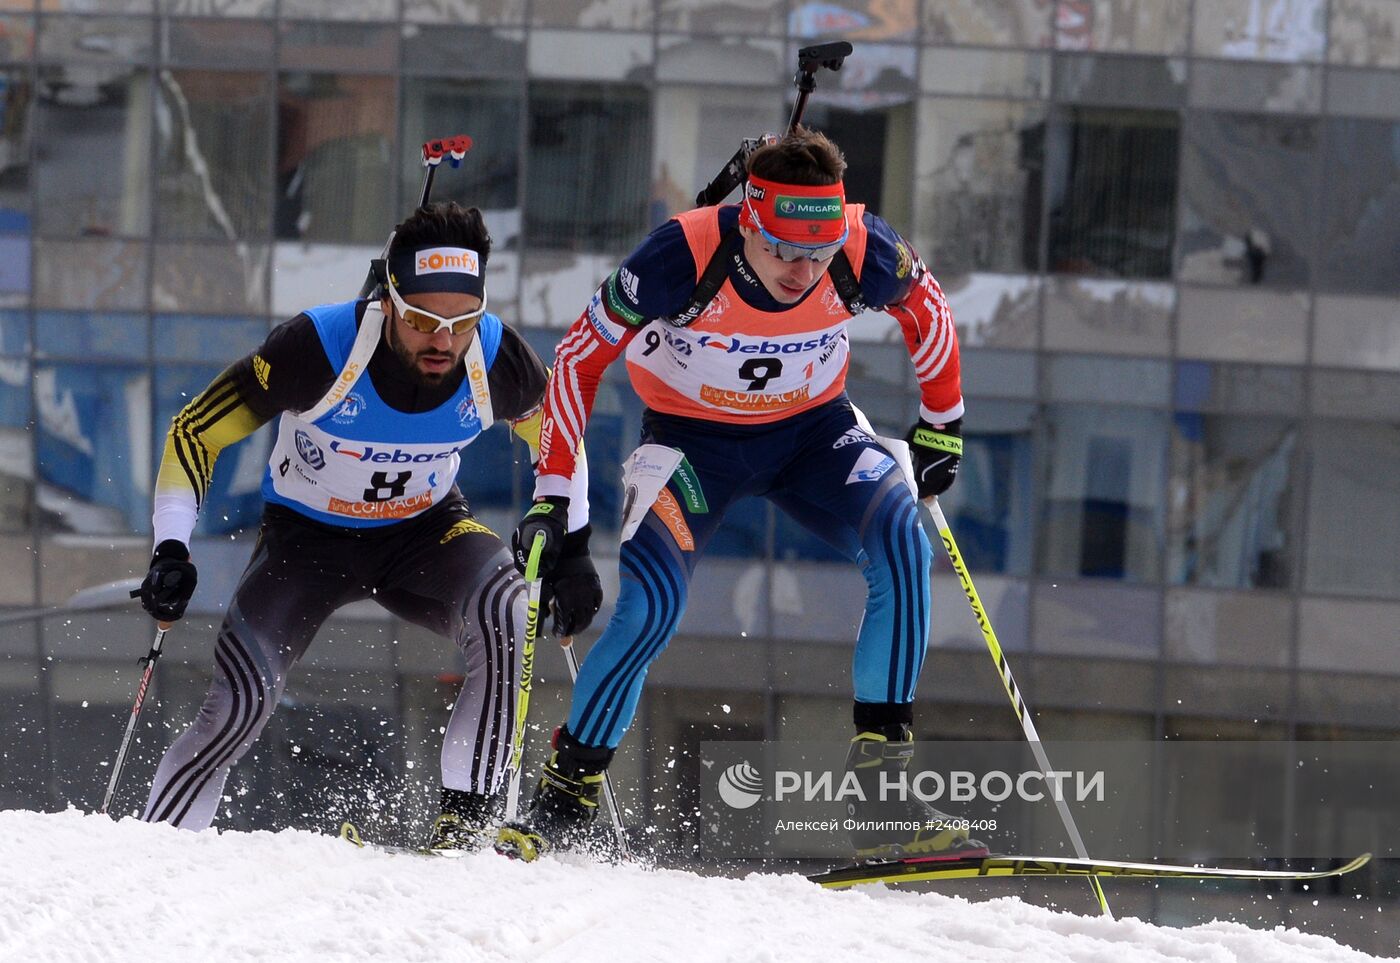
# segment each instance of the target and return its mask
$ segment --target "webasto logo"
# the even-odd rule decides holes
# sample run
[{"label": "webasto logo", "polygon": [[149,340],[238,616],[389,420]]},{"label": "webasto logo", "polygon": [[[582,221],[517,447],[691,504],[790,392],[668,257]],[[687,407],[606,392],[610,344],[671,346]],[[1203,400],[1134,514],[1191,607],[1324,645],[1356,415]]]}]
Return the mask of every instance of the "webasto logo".
[{"label": "webasto logo", "polygon": [[415,463],[419,464],[448,459],[463,449],[465,445],[434,452],[410,452],[397,448],[390,451],[376,449],[372,446],[366,444],[361,450],[344,445],[336,439],[329,444],[334,453],[364,462],[402,464]]},{"label": "webasto logo", "polygon": [[745,342],[741,338],[707,335],[701,335],[695,342],[697,346],[721,350],[727,353],[737,353],[766,355],[789,354],[815,350],[824,347],[839,337],[839,333],[827,332],[816,338],[799,341],[770,341],[765,339],[760,342]]}]

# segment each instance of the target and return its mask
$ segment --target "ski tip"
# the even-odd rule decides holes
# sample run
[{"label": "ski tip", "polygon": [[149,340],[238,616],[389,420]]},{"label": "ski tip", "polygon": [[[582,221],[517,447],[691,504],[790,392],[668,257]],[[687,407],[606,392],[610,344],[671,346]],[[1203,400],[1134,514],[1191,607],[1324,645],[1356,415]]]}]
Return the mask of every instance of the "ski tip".
[{"label": "ski tip", "polygon": [[498,854],[525,862],[533,862],[539,857],[541,850],[538,836],[510,823],[500,828],[494,848]]},{"label": "ski tip", "polygon": [[341,824],[339,835],[342,840],[349,842],[360,848],[364,848],[365,844],[357,827],[352,822],[346,821]]},{"label": "ski tip", "polygon": [[1373,854],[1368,852],[1360,855],[1335,871],[1335,875],[1344,875],[1355,871],[1365,866],[1371,861]]}]

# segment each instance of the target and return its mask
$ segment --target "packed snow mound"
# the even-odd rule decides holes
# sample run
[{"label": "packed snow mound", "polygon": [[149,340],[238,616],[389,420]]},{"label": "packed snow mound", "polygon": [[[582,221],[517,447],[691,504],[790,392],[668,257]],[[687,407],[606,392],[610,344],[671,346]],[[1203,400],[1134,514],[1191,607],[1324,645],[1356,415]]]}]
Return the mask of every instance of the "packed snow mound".
[{"label": "packed snow mound", "polygon": [[877,887],[841,892],[823,890],[797,875],[753,875],[746,879],[702,878],[685,872],[549,860],[527,865],[487,852],[455,860],[396,856],[352,847],[341,840],[299,831],[199,834],[71,811],[59,814],[0,811],[0,961],[222,961],[497,961],[750,961],[905,960],[969,963],[1277,963],[1281,961],[1358,962],[1376,959],[1325,938],[1287,929],[1259,931],[1232,922],[1173,930],[1130,919],[1115,921],[1056,912],[1008,898],[978,903],[936,894],[899,892]]}]

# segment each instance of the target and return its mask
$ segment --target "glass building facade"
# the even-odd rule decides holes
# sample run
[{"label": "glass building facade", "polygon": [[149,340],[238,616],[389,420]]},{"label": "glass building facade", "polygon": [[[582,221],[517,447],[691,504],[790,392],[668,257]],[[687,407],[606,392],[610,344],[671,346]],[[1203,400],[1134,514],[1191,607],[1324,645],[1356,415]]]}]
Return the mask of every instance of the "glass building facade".
[{"label": "glass building facade", "polygon": [[[958,484],[943,501],[999,636],[1047,738],[1396,738],[1400,726],[1400,0],[582,0],[0,0],[0,606],[0,717],[10,734],[0,806],[94,805],[150,627],[143,615],[65,609],[79,589],[146,570],[152,483],[170,416],[274,324],[313,304],[352,297],[389,229],[418,199],[422,140],[464,132],[476,141],[461,170],[440,173],[435,195],[481,206],[495,240],[488,276],[492,308],[547,355],[601,280],[646,231],[689,203],[744,138],[783,126],[797,46],[838,37],[856,45],[843,70],[822,75],[806,117],[847,149],[849,197],[869,204],[915,244],[949,295],[963,346],[967,452]],[[655,667],[618,779],[635,806],[684,802],[702,738],[846,737],[850,654],[865,587],[858,573],[764,502],[734,510],[698,573],[681,633]],[[257,753],[230,782],[253,799],[325,772],[380,767],[408,811],[424,808],[456,656],[450,644],[357,606],[327,627]],[[266,431],[222,455],[194,546],[202,587],[160,677],[159,701],[130,778],[136,784],[201,699],[215,622],[249,553],[269,439]],[[1015,738],[1019,731],[955,579],[941,559],[918,728],[925,737]],[[901,435],[917,412],[913,374],[893,319],[877,313],[855,320],[850,392],[881,430]],[[615,596],[616,470],[636,439],[640,412],[621,371],[606,379],[589,432],[598,552],[608,598]],[[524,448],[497,437],[472,446],[460,482],[481,517],[507,532],[530,491]],[[228,825],[317,824],[306,808],[260,809],[232,788]],[[537,723],[559,721],[562,669],[545,655]],[[302,752],[332,717],[368,739]],[[326,791],[352,795],[352,779],[325,776]]]}]

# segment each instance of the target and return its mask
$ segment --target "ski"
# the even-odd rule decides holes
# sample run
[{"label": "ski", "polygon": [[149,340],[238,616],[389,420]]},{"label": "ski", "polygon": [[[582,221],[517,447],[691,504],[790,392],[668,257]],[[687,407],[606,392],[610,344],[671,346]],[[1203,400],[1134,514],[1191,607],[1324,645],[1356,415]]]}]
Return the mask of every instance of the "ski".
[{"label": "ski", "polygon": [[808,876],[810,880],[826,888],[839,889],[870,883],[898,883],[930,880],[984,877],[1037,876],[1078,876],[1295,881],[1341,876],[1358,870],[1370,861],[1372,854],[1366,853],[1337,868],[1317,871],[1273,871],[1147,862],[1130,862],[1007,856],[961,858],[957,857],[923,857],[889,860],[841,868]]},{"label": "ski", "polygon": [[339,834],[340,839],[350,843],[358,848],[371,850],[391,855],[405,855],[425,857],[450,857],[457,854],[423,848],[389,845],[365,841],[356,825],[349,821],[344,821],[341,826]]}]

